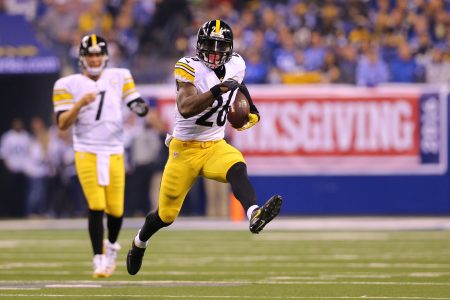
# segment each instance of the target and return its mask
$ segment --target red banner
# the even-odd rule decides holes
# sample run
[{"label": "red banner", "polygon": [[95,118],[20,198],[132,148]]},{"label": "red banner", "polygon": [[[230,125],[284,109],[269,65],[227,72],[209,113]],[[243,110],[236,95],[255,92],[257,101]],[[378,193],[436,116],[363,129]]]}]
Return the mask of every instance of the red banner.
[{"label": "red banner", "polygon": [[[250,91],[261,115],[261,122],[249,130],[240,132],[230,128],[229,132],[232,144],[242,151],[248,163],[250,173],[266,175],[285,175],[306,174],[310,175],[337,174],[442,174],[447,168],[447,92],[434,87],[406,86],[382,88],[320,87],[250,86]],[[175,106],[172,97],[159,97],[161,116],[172,125]]]}]

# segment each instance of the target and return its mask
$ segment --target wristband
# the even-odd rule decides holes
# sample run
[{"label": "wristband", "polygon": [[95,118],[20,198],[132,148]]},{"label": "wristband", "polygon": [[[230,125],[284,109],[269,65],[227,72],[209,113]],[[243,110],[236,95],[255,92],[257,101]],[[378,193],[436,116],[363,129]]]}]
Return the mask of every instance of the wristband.
[{"label": "wristband", "polygon": [[218,98],[222,95],[222,92],[220,88],[220,84],[213,86],[210,90],[216,100]]}]

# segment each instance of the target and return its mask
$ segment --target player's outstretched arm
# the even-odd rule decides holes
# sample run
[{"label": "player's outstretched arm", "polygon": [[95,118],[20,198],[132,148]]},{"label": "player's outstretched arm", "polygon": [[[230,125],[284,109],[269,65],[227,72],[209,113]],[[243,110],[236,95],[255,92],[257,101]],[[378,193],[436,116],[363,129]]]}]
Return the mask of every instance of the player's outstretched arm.
[{"label": "player's outstretched arm", "polygon": [[57,115],[57,124],[60,130],[65,130],[67,129],[75,122],[82,107],[83,107],[95,101],[96,97],[96,93],[87,93],[77,102],[76,102],[72,108],[72,109],[65,111]]}]

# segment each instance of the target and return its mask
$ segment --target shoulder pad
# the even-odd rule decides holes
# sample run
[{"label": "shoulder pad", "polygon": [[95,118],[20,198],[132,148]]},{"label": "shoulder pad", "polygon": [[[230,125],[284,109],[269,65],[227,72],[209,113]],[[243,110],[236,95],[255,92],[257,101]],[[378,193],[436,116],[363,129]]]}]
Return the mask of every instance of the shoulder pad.
[{"label": "shoulder pad", "polygon": [[176,80],[179,80],[185,82],[189,82],[193,83],[195,78],[195,70],[196,66],[199,61],[197,58],[193,57],[183,57],[175,64],[174,71],[174,75]]}]

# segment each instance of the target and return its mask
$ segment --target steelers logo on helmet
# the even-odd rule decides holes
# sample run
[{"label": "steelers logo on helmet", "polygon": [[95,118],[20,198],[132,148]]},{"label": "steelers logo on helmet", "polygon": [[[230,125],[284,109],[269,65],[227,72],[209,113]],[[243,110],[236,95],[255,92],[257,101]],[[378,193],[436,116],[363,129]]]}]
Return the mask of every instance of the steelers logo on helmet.
[{"label": "steelers logo on helmet", "polygon": [[197,35],[197,56],[209,69],[215,69],[227,63],[231,58],[233,51],[233,34],[230,26],[222,20],[212,20],[203,24]]},{"label": "steelers logo on helmet", "polygon": [[[79,59],[81,67],[86,70],[88,74],[92,76],[96,76],[100,75],[103,70],[106,66],[108,61],[108,52],[107,43],[105,39],[95,34],[90,34],[92,35],[87,35],[82,38],[79,51]],[[101,59],[100,65],[92,65],[87,61],[87,56],[100,55]]]}]

